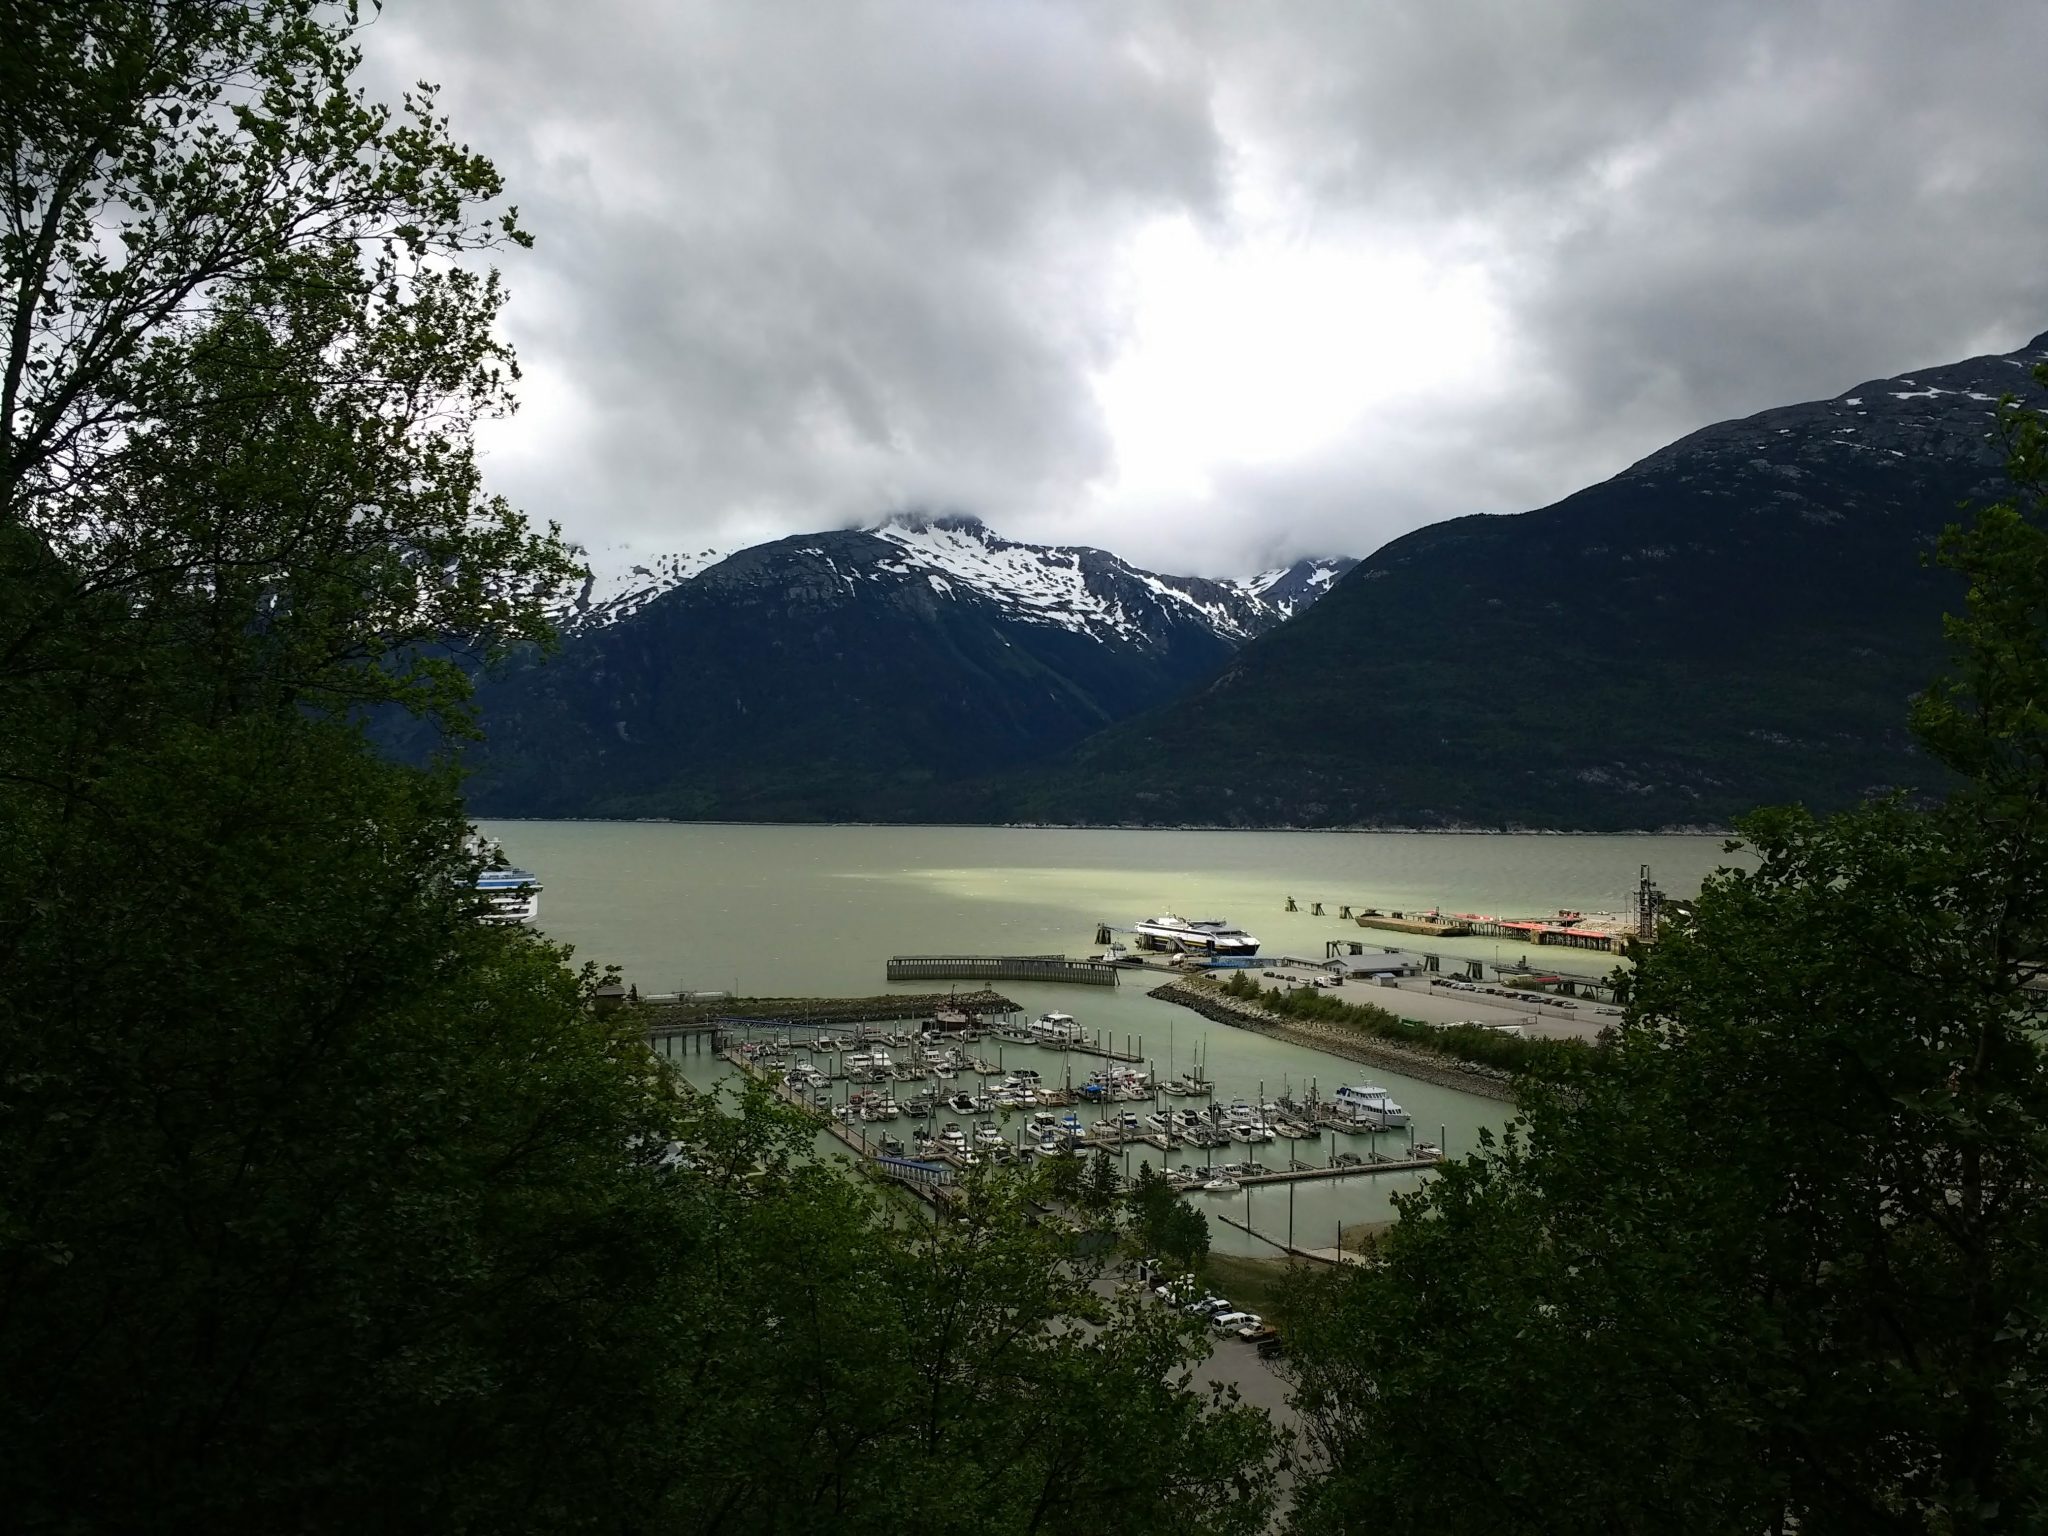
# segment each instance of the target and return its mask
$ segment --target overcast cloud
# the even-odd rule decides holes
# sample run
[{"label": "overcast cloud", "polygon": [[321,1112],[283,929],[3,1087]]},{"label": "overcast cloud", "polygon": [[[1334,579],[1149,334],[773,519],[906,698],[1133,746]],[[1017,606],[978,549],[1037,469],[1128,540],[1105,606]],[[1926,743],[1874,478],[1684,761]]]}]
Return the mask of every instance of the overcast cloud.
[{"label": "overcast cloud", "polygon": [[1977,352],[2012,349],[2048,327],[2048,7],[2037,3],[1647,4],[1112,3],[1094,0],[393,0],[366,34],[374,87],[437,79],[460,135],[497,159],[539,247],[504,260],[514,297],[507,325],[527,371],[521,414],[487,438],[492,486],[589,545],[688,551],[868,520],[902,506],[962,508],[1015,538],[1100,544],[1157,568],[1230,575],[1301,553],[1357,553],[1441,516],[1534,508],[1608,475],[1695,426]]}]

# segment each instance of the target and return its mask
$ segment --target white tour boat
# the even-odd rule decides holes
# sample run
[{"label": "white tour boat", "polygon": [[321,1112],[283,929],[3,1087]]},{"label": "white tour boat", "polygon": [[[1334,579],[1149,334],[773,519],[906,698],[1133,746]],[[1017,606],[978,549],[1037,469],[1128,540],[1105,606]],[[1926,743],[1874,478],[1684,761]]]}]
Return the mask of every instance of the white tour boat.
[{"label": "white tour boat", "polygon": [[1168,913],[1137,922],[1132,929],[1141,947],[1157,951],[1224,957],[1250,958],[1257,954],[1260,941],[1254,936],[1221,919],[1190,920]]},{"label": "white tour boat", "polygon": [[1407,1111],[1393,1100],[1388,1090],[1375,1084],[1344,1085],[1338,1089],[1332,1106],[1338,1116],[1355,1124],[1374,1130],[1393,1129],[1408,1126],[1410,1118]]},{"label": "white tour boat", "polygon": [[536,876],[522,869],[508,867],[484,870],[475,880],[475,889],[486,902],[481,921],[497,924],[522,924],[532,922],[537,915],[539,893],[542,888]]}]

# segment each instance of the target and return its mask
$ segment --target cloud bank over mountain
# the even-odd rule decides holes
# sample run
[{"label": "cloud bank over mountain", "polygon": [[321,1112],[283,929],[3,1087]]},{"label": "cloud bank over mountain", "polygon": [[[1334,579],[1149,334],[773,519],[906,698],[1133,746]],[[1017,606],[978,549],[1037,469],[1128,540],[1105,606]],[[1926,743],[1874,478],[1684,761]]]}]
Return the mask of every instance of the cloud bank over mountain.
[{"label": "cloud bank over mountain", "polygon": [[506,256],[526,409],[487,436],[494,486],[588,543],[664,552],[747,542],[905,507],[970,510],[1019,540],[1103,544],[1172,568],[1240,575],[1308,553],[1360,553],[1431,519],[1545,504],[1700,424],[1939,359],[2014,347],[2048,323],[2048,180],[2037,173],[2048,108],[2035,76],[2048,47],[2048,9],[1994,2],[1961,13],[1906,1],[1625,10],[1592,4],[1390,7],[910,0],[582,5],[442,0],[389,7],[363,34],[374,88],[432,78],[468,139],[498,159],[539,248]]}]

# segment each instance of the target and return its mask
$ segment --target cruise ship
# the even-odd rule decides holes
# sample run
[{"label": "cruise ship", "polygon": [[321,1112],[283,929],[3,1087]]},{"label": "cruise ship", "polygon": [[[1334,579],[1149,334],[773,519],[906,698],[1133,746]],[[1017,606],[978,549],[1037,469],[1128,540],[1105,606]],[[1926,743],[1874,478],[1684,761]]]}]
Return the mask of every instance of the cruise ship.
[{"label": "cruise ship", "polygon": [[542,887],[534,874],[516,867],[484,870],[476,879],[476,889],[487,904],[481,915],[483,922],[511,924],[532,922],[537,915],[538,897]]},{"label": "cruise ship", "polygon": [[1153,950],[1244,957],[1256,956],[1259,946],[1259,939],[1220,919],[1188,920],[1170,913],[1138,922],[1133,929],[1140,947]]}]

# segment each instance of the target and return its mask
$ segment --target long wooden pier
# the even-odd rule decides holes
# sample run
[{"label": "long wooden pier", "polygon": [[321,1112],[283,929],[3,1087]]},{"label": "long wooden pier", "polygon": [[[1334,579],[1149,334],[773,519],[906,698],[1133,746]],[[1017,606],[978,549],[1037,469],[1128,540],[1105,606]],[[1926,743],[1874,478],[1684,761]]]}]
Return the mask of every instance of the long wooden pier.
[{"label": "long wooden pier", "polygon": [[885,973],[889,982],[933,980],[1038,981],[1117,986],[1120,967],[1104,961],[1071,959],[1064,956],[899,956],[888,959]]}]

